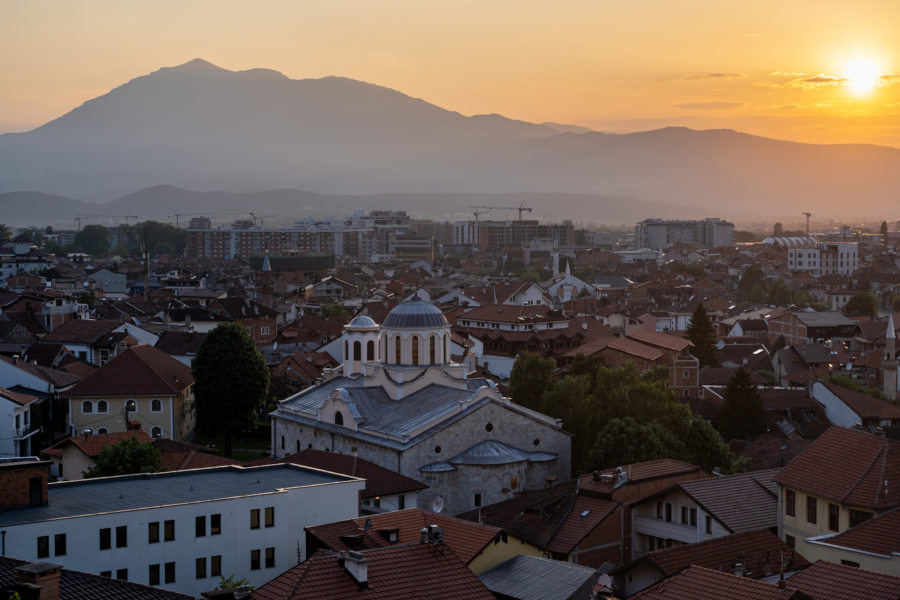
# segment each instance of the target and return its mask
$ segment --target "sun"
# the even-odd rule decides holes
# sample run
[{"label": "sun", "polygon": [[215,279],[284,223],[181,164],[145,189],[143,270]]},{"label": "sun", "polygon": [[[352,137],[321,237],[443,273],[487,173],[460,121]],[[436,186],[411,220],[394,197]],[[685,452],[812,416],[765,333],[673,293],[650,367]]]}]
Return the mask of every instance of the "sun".
[{"label": "sun", "polygon": [[877,85],[879,78],[879,72],[877,66],[873,61],[864,59],[852,59],[847,61],[844,77],[848,80],[848,84],[854,93],[859,94],[866,94],[873,90]]}]

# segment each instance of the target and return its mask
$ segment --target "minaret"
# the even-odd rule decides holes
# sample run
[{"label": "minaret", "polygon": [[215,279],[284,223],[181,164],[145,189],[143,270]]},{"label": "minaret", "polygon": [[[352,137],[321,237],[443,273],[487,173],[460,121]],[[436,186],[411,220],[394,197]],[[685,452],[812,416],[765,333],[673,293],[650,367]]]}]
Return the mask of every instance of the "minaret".
[{"label": "minaret", "polygon": [[261,304],[269,308],[273,308],[273,287],[271,279],[272,271],[268,251],[266,251],[262,267],[263,278],[261,292]]},{"label": "minaret", "polygon": [[892,311],[890,311],[885,340],[885,357],[882,365],[883,373],[883,391],[888,400],[892,401],[896,400],[898,379],[898,363],[896,349],[896,337]]}]

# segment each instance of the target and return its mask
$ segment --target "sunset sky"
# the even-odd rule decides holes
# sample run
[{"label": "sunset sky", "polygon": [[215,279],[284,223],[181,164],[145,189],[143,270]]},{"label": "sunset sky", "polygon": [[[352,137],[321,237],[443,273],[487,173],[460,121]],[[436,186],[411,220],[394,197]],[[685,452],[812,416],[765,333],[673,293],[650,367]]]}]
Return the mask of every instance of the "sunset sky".
[{"label": "sunset sky", "polygon": [[200,57],[232,71],[266,66],[293,78],[340,75],[383,85],[464,114],[498,113],[516,119],[577,124],[605,131],[627,132],[678,124],[700,129],[730,128],[782,139],[823,143],[868,142],[900,147],[900,2],[763,1],[738,3],[719,0],[549,1],[506,0],[446,1],[156,0],[151,2],[43,0],[0,0],[0,132],[29,130],[137,76]]}]

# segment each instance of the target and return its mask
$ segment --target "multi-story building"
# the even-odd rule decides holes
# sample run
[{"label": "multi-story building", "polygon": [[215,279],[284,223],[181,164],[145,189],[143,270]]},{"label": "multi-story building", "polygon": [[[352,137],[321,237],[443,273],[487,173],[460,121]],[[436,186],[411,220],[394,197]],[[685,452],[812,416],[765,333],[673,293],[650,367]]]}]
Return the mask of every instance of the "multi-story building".
[{"label": "multi-story building", "polygon": [[793,271],[806,272],[816,277],[824,275],[839,275],[850,276],[859,268],[858,247],[857,242],[822,242],[788,248],[788,268]]},{"label": "multi-story building", "polygon": [[22,462],[0,464],[0,525],[4,555],[29,561],[53,562],[66,568],[164,588],[197,597],[219,585],[219,576],[245,578],[257,588],[296,563],[306,547],[305,527],[358,517],[359,494],[366,482],[362,479],[289,464],[249,467],[229,466],[149,474],[127,475],[48,484],[50,462]]},{"label": "multi-story building", "polygon": [[734,224],[718,218],[709,218],[702,220],[678,220],[646,219],[636,224],[635,229],[635,248],[642,249],[661,250],[679,242],[701,244],[708,249],[734,246]]},{"label": "multi-story building", "polygon": [[556,224],[542,224],[535,220],[509,220],[507,221],[481,221],[476,224],[475,231],[475,241],[480,251],[496,251],[508,248],[521,248],[524,243],[540,240],[549,241],[555,247],[574,245],[574,225],[569,221]]}]

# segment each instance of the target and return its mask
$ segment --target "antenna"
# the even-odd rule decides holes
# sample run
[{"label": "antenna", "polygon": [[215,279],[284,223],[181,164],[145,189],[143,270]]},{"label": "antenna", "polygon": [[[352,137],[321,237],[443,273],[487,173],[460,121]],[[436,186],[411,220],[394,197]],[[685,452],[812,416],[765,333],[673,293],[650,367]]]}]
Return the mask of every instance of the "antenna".
[{"label": "antenna", "polygon": [[444,501],[441,496],[437,496],[433,501],[431,507],[433,513],[439,514],[443,510],[444,506]]},{"label": "antenna", "polygon": [[813,215],[809,212],[804,212],[800,214],[802,214],[806,216],[806,237],[809,238],[810,234],[809,226],[810,218]]}]

